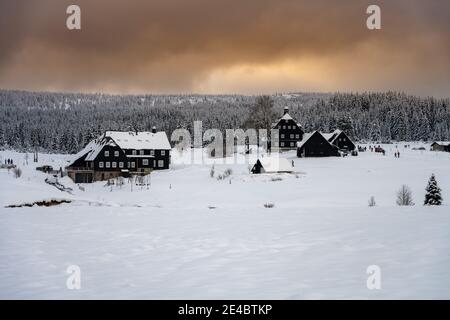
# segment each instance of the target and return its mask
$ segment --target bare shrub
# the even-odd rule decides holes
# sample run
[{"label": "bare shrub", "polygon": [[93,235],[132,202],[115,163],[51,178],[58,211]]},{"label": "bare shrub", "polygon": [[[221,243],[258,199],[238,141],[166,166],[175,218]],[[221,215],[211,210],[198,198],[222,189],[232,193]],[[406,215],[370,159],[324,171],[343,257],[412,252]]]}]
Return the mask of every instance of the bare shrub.
[{"label": "bare shrub", "polygon": [[397,199],[396,201],[397,205],[402,206],[413,206],[414,204],[413,200],[412,195],[411,189],[406,185],[402,185],[398,192],[397,193]]},{"label": "bare shrub", "polygon": [[264,206],[266,208],[273,208],[276,206],[272,203],[265,203]]},{"label": "bare shrub", "polygon": [[223,180],[230,176],[232,174],[232,170],[233,169],[229,168],[227,169],[223,172],[224,173],[218,175],[217,178],[217,180]]}]

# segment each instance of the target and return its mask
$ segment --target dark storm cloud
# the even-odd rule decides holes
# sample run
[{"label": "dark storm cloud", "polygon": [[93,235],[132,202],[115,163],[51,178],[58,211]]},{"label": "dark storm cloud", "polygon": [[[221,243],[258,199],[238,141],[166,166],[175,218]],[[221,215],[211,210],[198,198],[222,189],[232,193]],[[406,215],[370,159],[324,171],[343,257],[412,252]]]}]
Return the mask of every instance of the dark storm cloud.
[{"label": "dark storm cloud", "polygon": [[[241,92],[314,89],[321,90],[368,90],[399,89],[421,94],[447,95],[450,87],[450,50],[449,39],[450,3],[445,0],[334,1],[256,0],[227,1],[221,0],[80,0],[76,1],[54,0],[0,1],[0,87],[40,90],[98,91],[119,92],[175,92],[208,91],[212,92],[237,91]],[[382,31],[369,31],[365,26],[367,5],[377,3],[382,7]],[[82,31],[70,31],[65,28],[66,9],[69,4],[78,4],[82,10]]]}]

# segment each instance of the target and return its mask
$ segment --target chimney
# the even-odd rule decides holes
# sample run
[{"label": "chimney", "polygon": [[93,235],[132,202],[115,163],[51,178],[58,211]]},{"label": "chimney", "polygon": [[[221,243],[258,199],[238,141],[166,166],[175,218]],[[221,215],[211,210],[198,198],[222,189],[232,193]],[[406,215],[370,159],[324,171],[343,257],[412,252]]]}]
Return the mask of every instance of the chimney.
[{"label": "chimney", "polygon": [[151,131],[152,133],[156,133],[156,128],[157,127],[153,126]]},{"label": "chimney", "polygon": [[284,107],[284,114],[287,114],[289,112],[289,108],[287,107],[288,106]]}]

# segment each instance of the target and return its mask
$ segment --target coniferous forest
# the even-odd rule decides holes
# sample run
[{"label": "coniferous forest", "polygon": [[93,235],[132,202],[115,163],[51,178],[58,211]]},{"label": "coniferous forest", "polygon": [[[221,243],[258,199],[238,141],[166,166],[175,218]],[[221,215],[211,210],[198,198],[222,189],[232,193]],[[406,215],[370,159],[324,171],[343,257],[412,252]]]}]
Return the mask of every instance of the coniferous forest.
[{"label": "coniferous forest", "polygon": [[[203,130],[214,128],[222,130],[233,128],[244,128],[250,115],[249,111],[257,96],[231,95],[120,95],[31,92],[0,90],[0,148],[24,151],[37,149],[42,152],[76,153],[91,140],[107,130],[137,131],[149,131],[153,125],[159,130],[164,130],[170,135],[175,128],[185,128],[192,131],[194,121],[199,120],[203,121]],[[385,142],[400,141],[429,141],[450,140],[450,99],[423,98],[395,92],[383,93],[337,93],[333,94],[305,93],[277,94],[273,96],[275,111],[281,116],[283,107],[289,107],[291,115],[298,120],[306,132],[317,130],[325,132],[339,128],[344,130],[357,141]]]}]

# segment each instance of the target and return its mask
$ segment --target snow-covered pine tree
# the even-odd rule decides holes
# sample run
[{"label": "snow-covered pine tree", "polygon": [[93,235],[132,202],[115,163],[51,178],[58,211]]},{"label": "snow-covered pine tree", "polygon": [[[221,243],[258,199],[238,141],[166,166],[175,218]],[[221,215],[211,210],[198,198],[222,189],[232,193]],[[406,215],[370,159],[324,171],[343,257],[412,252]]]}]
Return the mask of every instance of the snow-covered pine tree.
[{"label": "snow-covered pine tree", "polygon": [[425,198],[424,205],[441,205],[443,200],[441,194],[441,190],[438,185],[434,174],[432,174],[428,182],[428,184],[426,188],[426,193]]}]

